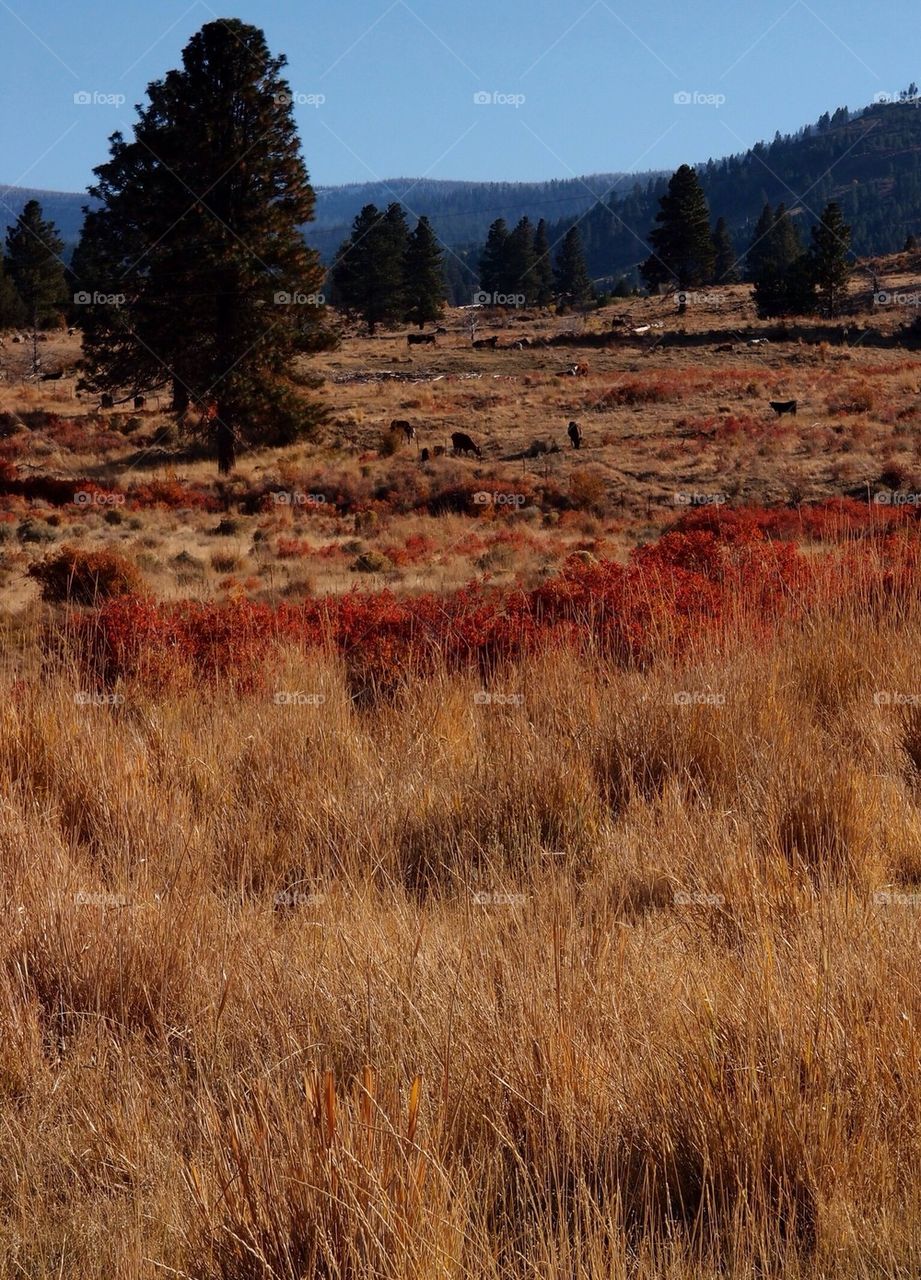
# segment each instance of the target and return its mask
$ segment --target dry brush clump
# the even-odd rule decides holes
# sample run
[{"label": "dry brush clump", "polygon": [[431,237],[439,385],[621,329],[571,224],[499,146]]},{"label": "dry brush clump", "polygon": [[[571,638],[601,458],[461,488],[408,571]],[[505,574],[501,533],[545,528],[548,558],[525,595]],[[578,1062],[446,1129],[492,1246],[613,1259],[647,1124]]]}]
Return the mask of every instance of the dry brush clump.
[{"label": "dry brush clump", "polygon": [[[385,697],[357,698],[347,650],[248,636],[200,622],[198,660],[179,680],[127,672],[94,684],[67,643],[39,652],[38,637],[22,637],[0,701],[0,845],[5,885],[0,980],[7,1030],[0,1059],[0,1273],[15,1275],[284,1277],[647,1277],[912,1274],[921,1245],[916,1186],[921,1149],[917,935],[921,880],[916,665],[921,619],[911,591],[882,591],[874,572],[868,586],[755,630],[743,610],[716,646],[705,634],[624,663],[622,653],[569,645],[470,666],[423,662]],[[709,566],[712,581],[748,582],[753,564],[684,533],[651,563],[661,581]],[[399,638],[407,624],[395,601],[351,620]],[[573,623],[586,580],[574,577],[558,621]]]}]

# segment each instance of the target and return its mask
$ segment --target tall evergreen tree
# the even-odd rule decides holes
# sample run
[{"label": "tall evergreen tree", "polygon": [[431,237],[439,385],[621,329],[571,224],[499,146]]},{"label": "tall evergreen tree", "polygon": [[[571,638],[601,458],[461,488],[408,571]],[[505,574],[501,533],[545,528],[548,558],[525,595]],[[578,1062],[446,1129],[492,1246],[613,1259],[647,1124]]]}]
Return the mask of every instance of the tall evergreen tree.
[{"label": "tall evergreen tree", "polygon": [[90,190],[102,206],[87,217],[78,265],[93,276],[90,284],[118,300],[90,307],[84,325],[85,383],[97,390],[150,389],[172,380],[176,404],[197,402],[214,438],[220,471],[231,471],[242,432],[255,441],[279,444],[315,427],[321,414],[304,396],[305,378],[295,373],[293,359],[325,342],[321,291],[324,275],[316,253],[307,247],[300,228],[313,217],[315,199],[300,151],[289,86],[282,76],[286,58],[271,55],[261,30],[234,18],[206,23],[183,50],[182,67],[150,85],[130,142],[117,132],[111,139],[111,159],[96,170],[97,184]]},{"label": "tall evergreen tree", "polygon": [[775,220],[775,214],[769,203],[765,203],[755,228],[745,259],[745,280],[753,284],[762,273],[764,265],[768,260],[771,252],[771,234]]},{"label": "tall evergreen tree", "polygon": [[[797,226],[783,203],[769,216],[769,206],[765,207],[747,258],[746,276],[754,285],[753,296],[761,314],[767,316],[808,313],[814,307],[814,294],[808,262],[804,256]],[[762,223],[769,223],[767,230],[763,230]]]},{"label": "tall evergreen tree", "polygon": [[0,257],[0,329],[18,327],[26,323],[26,310],[12,280],[6,270],[4,262]]},{"label": "tall evergreen tree", "polygon": [[504,286],[507,276],[507,244],[509,233],[504,219],[500,218],[492,222],[479,262],[479,281],[480,291],[493,297],[505,292]]},{"label": "tall evergreen tree", "polygon": [[841,208],[837,202],[832,201],[826,207],[818,224],[812,229],[809,256],[812,278],[818,292],[819,302],[825,314],[832,317],[840,313],[846,299],[851,270],[851,257],[850,250],[851,228],[845,224]]},{"label": "tall evergreen tree", "polygon": [[405,317],[404,273],[409,237],[404,211],[398,203],[392,203],[383,213],[372,204],[366,205],[355,218],[350,239],[340,248],[332,271],[336,300],[345,311],[361,316],[372,336],[378,326],[397,323]]},{"label": "tall evergreen tree", "polygon": [[535,230],[527,216],[521,218],[510,234],[505,246],[503,281],[502,293],[508,297],[520,297],[526,305],[532,304],[536,299],[538,287],[534,246]]},{"label": "tall evergreen tree", "polygon": [[737,283],[739,279],[738,263],[731,234],[725,219],[722,215],[717,221],[713,233],[714,262],[713,277],[716,284],[730,284]]},{"label": "tall evergreen tree", "polygon": [[26,320],[34,333],[59,317],[67,306],[65,268],[61,257],[64,245],[53,222],[45,219],[38,201],[30,199],[6,236],[5,272],[21,300]]},{"label": "tall evergreen tree", "polygon": [[408,239],[404,260],[403,282],[404,302],[406,307],[405,318],[423,328],[426,322],[439,320],[443,313],[446,290],[443,265],[443,256],[437,239],[427,218],[422,216]]},{"label": "tall evergreen tree", "polygon": [[673,283],[682,290],[709,283],[713,276],[715,256],[706,198],[694,169],[683,164],[672,176],[666,192],[660,199],[660,208],[655,220],[658,225],[650,232],[649,239],[653,252],[640,268],[648,287],[655,288],[662,284]]},{"label": "tall evergreen tree", "polygon": [[588,273],[582,248],[581,237],[578,226],[574,226],[566,233],[557,257],[555,274],[558,300],[561,306],[574,307],[588,301],[592,295],[592,284]]},{"label": "tall evergreen tree", "polygon": [[545,307],[551,304],[555,295],[555,279],[546,219],[539,219],[534,239],[534,263],[535,301],[538,306]]}]

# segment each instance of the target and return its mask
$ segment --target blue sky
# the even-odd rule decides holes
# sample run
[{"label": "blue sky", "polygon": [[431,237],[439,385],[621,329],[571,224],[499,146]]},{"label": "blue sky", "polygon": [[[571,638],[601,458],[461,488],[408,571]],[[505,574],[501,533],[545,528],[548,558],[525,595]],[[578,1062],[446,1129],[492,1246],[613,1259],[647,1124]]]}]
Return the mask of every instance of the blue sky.
[{"label": "blue sky", "polygon": [[[916,2],[889,0],[877,6],[862,0],[768,0],[752,5],[733,0],[655,0],[628,5],[619,0],[243,0],[223,8],[193,0],[0,0],[3,77],[0,86],[0,182],[59,190],[82,190],[107,152],[107,137],[116,127],[128,130],[148,82],[179,62],[181,48],[194,31],[216,16],[236,16],[264,27],[272,50],[286,52],[308,168],[317,185],[403,176],[525,181],[607,171],[665,168],[745,149],[757,140],[794,129],[840,104],[855,107],[921,79],[921,51]],[[90,103],[74,103],[77,92],[91,95]]]}]

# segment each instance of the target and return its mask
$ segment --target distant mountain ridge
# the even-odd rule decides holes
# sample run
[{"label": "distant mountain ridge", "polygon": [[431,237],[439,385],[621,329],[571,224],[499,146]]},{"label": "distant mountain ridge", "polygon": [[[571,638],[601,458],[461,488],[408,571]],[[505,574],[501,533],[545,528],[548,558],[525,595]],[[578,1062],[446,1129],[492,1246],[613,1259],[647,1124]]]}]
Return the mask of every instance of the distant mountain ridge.
[{"label": "distant mountain ridge", "polygon": [[[844,106],[792,134],[757,144],[744,153],[695,165],[714,218],[725,216],[741,258],[764,203],[785,203],[806,233],[830,198],[838,200],[853,231],[853,248],[861,257],[901,249],[909,232],[921,236],[921,100],[916,91],[901,101],[875,103],[853,112]],[[402,178],[317,188],[316,220],[306,227],[307,240],[330,262],[359,210],[370,202],[381,208],[394,201],[403,203],[410,218],[425,214],[451,252],[447,256],[448,279],[456,299],[466,295],[489,224],[501,216],[511,226],[523,216],[549,221],[552,244],[578,219],[590,272],[596,280],[613,280],[623,274],[631,275],[647,254],[646,241],[669,175],[664,171],[634,174],[612,173],[534,183],[508,183]],[[28,198],[37,198],[70,247],[77,242],[88,195],[0,186],[0,221],[13,222]]]},{"label": "distant mountain ridge", "polygon": [[[316,186],[316,218],[307,228],[307,237],[329,262],[341,242],[347,238],[354,217],[368,202],[383,207],[396,200],[404,204],[410,215],[426,215],[444,240],[452,246],[469,245],[484,240],[490,223],[499,216],[514,224],[525,214],[553,221],[579,217],[601,198],[636,181],[636,175],[611,173],[533,183],[511,183],[401,178],[334,186]],[[38,199],[47,217],[55,222],[69,247],[79,239],[84,206],[93,203],[87,194],[0,186],[0,223],[4,228],[13,222],[29,199]]]}]

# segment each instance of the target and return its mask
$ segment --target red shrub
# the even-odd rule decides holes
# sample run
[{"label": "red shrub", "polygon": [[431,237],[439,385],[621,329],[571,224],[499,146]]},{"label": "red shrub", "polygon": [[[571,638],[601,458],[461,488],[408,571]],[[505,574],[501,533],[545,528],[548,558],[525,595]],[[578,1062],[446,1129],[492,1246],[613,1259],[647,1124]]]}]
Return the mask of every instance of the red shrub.
[{"label": "red shrub", "polygon": [[138,593],[144,584],[136,567],[124,557],[113,551],[86,551],[69,545],[65,545],[30,567],[27,574],[41,584],[43,599],[49,602],[88,605]]}]

